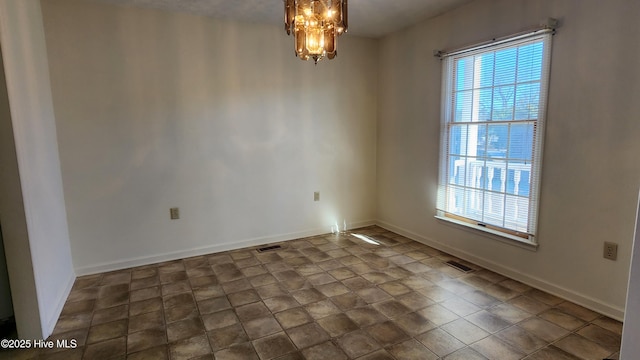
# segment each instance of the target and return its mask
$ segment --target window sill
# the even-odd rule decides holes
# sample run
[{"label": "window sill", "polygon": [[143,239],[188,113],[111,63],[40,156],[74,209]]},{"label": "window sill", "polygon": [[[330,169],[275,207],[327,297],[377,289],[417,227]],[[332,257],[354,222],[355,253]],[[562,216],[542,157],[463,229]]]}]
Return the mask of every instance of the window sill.
[{"label": "window sill", "polygon": [[449,225],[487,237],[491,239],[532,251],[537,251],[538,244],[524,239],[520,237],[508,234],[495,230],[461,221],[446,217],[436,215],[435,218]]}]

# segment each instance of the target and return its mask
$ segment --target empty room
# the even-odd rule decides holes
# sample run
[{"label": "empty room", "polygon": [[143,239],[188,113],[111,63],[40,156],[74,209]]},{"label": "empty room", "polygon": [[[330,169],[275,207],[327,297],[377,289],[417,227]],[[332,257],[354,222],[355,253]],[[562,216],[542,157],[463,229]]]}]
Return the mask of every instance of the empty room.
[{"label": "empty room", "polygon": [[0,0],[1,77],[0,82],[0,242],[0,359],[531,359],[633,359],[640,350],[640,254],[637,225],[640,172],[640,69],[640,2],[631,0],[303,0]]}]

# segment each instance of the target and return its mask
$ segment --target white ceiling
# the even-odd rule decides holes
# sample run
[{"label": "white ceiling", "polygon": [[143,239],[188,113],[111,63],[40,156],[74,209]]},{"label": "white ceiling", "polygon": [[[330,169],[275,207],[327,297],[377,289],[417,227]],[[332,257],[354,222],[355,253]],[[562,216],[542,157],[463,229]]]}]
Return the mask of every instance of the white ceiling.
[{"label": "white ceiling", "polygon": [[[401,29],[431,17],[436,16],[473,0],[349,0],[349,34],[377,38]],[[283,0],[97,0],[104,2],[154,8],[166,10],[192,13],[219,18],[250,22],[277,24],[281,24],[283,20],[284,5]]]}]

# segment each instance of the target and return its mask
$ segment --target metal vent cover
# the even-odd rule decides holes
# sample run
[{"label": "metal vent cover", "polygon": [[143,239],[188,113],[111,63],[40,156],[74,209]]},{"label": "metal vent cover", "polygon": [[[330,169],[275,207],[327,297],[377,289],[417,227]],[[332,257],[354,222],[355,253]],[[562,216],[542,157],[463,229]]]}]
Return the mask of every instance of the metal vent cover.
[{"label": "metal vent cover", "polygon": [[277,250],[282,249],[282,246],[280,245],[274,245],[270,246],[263,247],[256,249],[256,251],[260,253]]},{"label": "metal vent cover", "polygon": [[446,264],[456,269],[465,273],[469,273],[474,271],[473,269],[465,265],[455,261],[451,260],[449,261],[447,261]]}]

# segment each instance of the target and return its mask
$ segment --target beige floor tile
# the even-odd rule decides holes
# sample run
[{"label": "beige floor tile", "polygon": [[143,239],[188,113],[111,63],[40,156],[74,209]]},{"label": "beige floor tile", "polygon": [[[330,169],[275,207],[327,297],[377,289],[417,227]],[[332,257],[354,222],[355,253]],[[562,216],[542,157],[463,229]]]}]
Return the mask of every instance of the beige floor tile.
[{"label": "beige floor tile", "polygon": [[89,329],[87,340],[86,339],[87,344],[90,344],[111,339],[123,336],[127,334],[128,320],[124,319],[123,320],[119,320],[94,326]]},{"label": "beige floor tile", "polygon": [[204,315],[202,317],[205,328],[208,331],[225,327],[235,324],[239,321],[234,311],[230,310],[223,310],[215,313]]},{"label": "beige floor tile", "polygon": [[418,341],[414,339],[411,339],[402,343],[394,345],[388,348],[389,353],[394,356],[398,360],[413,360],[418,359],[431,360],[435,360],[439,357],[433,353]]},{"label": "beige floor tile", "polygon": [[612,353],[612,352],[581,336],[572,334],[555,343],[554,345],[563,350],[584,360],[599,360],[605,358]]},{"label": "beige floor tile", "polygon": [[568,330],[572,331],[582,327],[586,322],[556,309],[550,309],[538,315],[542,318],[546,320],[562,327]]},{"label": "beige floor tile", "polygon": [[501,301],[490,295],[485,292],[477,290],[465,293],[461,297],[469,302],[479,307],[485,309],[497,305],[501,303]]},{"label": "beige floor tile", "polygon": [[175,322],[167,325],[166,329],[168,341],[171,342],[200,335],[204,333],[205,329],[201,319],[198,317]]},{"label": "beige floor tile", "polygon": [[304,305],[311,303],[316,302],[325,298],[325,296],[316,289],[305,289],[293,292],[292,295],[299,304]]},{"label": "beige floor tile", "polygon": [[[436,302],[441,302],[455,297],[455,294],[439,286],[434,284],[433,286],[429,286],[418,289],[417,292]],[[429,280],[435,282],[433,273],[426,274],[422,275],[426,278],[429,277]]]},{"label": "beige floor tile", "polygon": [[537,289],[531,289],[530,291],[526,292],[526,295],[532,298],[542,302],[551,306],[554,306],[559,304],[565,301],[558,297]]},{"label": "beige floor tile", "polygon": [[473,349],[484,356],[489,359],[510,360],[515,360],[522,359],[525,355],[506,344],[496,337],[494,336],[490,336],[479,341],[470,346],[473,348]]},{"label": "beige floor tile", "polygon": [[124,356],[127,350],[127,338],[124,336],[117,338],[93,344],[87,345],[84,354],[84,358],[97,360],[113,358],[117,356]]},{"label": "beige floor tile", "polygon": [[477,326],[464,319],[459,319],[439,327],[444,330],[466,344],[469,345],[490,335],[488,333]]},{"label": "beige floor tile", "polygon": [[324,360],[328,359],[335,360],[344,360],[348,359],[346,354],[338,347],[334,343],[327,341],[309,348],[302,350],[302,355],[303,353],[305,359],[310,360]]},{"label": "beige floor tile", "polygon": [[398,301],[394,299],[373,304],[373,307],[381,313],[391,319],[395,319],[404,315],[412,311],[407,307]]},{"label": "beige floor tile", "polygon": [[371,337],[361,330],[358,330],[344,335],[337,339],[337,343],[346,354],[352,359],[368,354],[382,347]]},{"label": "beige floor tile", "polygon": [[516,326],[513,326],[497,333],[496,336],[502,341],[508,345],[526,354],[529,354],[547,345],[545,341],[525,330]]},{"label": "beige floor tile", "polygon": [[416,312],[426,319],[432,322],[438,326],[445,324],[458,319],[459,316],[439,304],[434,305],[430,306]]},{"label": "beige floor tile", "polygon": [[249,304],[245,305],[235,308],[235,311],[238,317],[242,322],[247,321],[261,317],[265,316],[270,315],[269,309],[265,305],[262,301]]},{"label": "beige floor tile", "polygon": [[438,328],[433,330],[432,330],[418,336],[415,338],[419,341],[431,351],[437,355],[443,357],[461,348],[465,347],[465,344],[445,331]]},{"label": "beige floor tile", "polygon": [[621,322],[614,320],[604,316],[602,316],[592,321],[592,323],[610,331],[611,331],[619,335],[622,335],[622,331],[623,325]]},{"label": "beige floor tile", "polygon": [[67,332],[73,330],[87,328],[91,325],[92,319],[92,315],[89,313],[82,313],[80,314],[61,316],[58,321],[53,332],[54,334]]},{"label": "beige floor tile", "polygon": [[483,310],[465,317],[466,320],[472,323],[482,329],[490,333],[494,333],[510,326],[512,324],[498,316],[491,313]]},{"label": "beige floor tile", "polygon": [[528,360],[580,360],[580,359],[554,346],[548,346],[526,358]]},{"label": "beige floor tile", "polygon": [[235,280],[228,282],[224,283],[221,285],[226,294],[230,294],[241,291],[251,289],[252,285],[250,283],[247,279],[237,279],[239,280]]},{"label": "beige floor tile", "polygon": [[510,279],[507,279],[499,283],[499,285],[512,290],[518,293],[523,293],[528,291],[531,290],[531,287],[518,281]]},{"label": "beige floor tile", "polygon": [[358,360],[395,360],[387,351],[383,350],[378,350],[374,352],[358,358]]},{"label": "beige floor tile", "polygon": [[415,336],[419,335],[436,327],[436,325],[428,320],[418,313],[414,312],[411,312],[395,319],[394,320],[395,323],[408,334],[411,336]]},{"label": "beige floor tile", "polygon": [[[135,302],[131,302],[128,306],[126,305],[122,305],[122,308],[128,308],[129,316],[135,316],[150,312],[161,310],[163,307],[162,298],[158,297],[149,299]],[[124,319],[126,317],[126,311],[122,314]]]},{"label": "beige floor tile", "polygon": [[466,348],[459,350],[445,357],[446,360],[487,360],[487,358],[473,349],[471,348]]},{"label": "beige floor tile", "polygon": [[286,330],[286,333],[298,349],[302,349],[316,345],[330,339],[330,337],[324,329],[316,323],[309,323],[304,325]]},{"label": "beige floor tile", "polygon": [[148,329],[133,333],[129,334],[126,338],[126,347],[128,353],[133,353],[159,345],[166,344],[167,342],[166,335],[166,331],[163,329],[159,329]]},{"label": "beige floor tile", "polygon": [[434,304],[434,302],[416,291],[412,291],[402,295],[396,296],[396,299],[401,303],[409,308],[410,310],[415,311],[422,309]]},{"label": "beige floor tile", "polygon": [[[189,304],[195,304],[195,302],[192,293],[182,293],[163,297],[164,308],[167,309],[175,306]],[[139,299],[142,300],[147,299],[146,294],[143,299]],[[160,295],[155,293],[155,296],[149,296],[154,297]],[[133,293],[132,295],[132,301],[138,301],[133,299]],[[144,289],[143,291],[148,290],[148,289]],[[150,288],[151,290],[155,288]]]},{"label": "beige floor tile", "polygon": [[621,336],[613,332],[600,327],[596,325],[591,324],[586,326],[575,333],[581,336],[592,341],[613,353],[619,350],[621,345]]},{"label": "beige floor tile", "polygon": [[[189,292],[193,291],[188,281],[184,280],[183,281],[179,281],[171,283],[167,283],[161,286],[161,292],[162,296],[167,296],[182,293]],[[158,285],[160,284],[155,284]]]},{"label": "beige floor tile", "polygon": [[267,307],[273,314],[292,308],[300,306],[300,305],[292,296],[288,295],[281,295],[283,296],[278,296],[270,298],[264,301],[264,303]]},{"label": "beige floor tile", "polygon": [[87,300],[83,300],[74,302],[67,302],[62,310],[61,316],[78,315],[76,314],[92,313],[94,308],[95,299],[91,299]]},{"label": "beige floor tile", "polygon": [[322,319],[318,320],[318,324],[332,337],[338,337],[345,334],[359,329],[359,326],[343,313],[340,313],[335,315],[329,316]]},{"label": "beige floor tile", "polygon": [[273,359],[278,357],[295,351],[296,349],[289,338],[283,333],[279,333],[254,341],[253,345],[261,360]]},{"label": "beige floor tile", "polygon": [[283,295],[288,295],[288,293],[281,285],[277,284],[272,284],[264,286],[256,288],[255,287],[255,291],[259,294],[260,298],[264,300],[273,297]]},{"label": "beige floor tile", "polygon": [[329,297],[333,297],[345,294],[351,291],[346,286],[339,282],[332,282],[322,285],[318,285],[317,288],[324,296]]},{"label": "beige floor tile", "polygon": [[252,303],[258,301],[261,299],[258,293],[255,289],[250,289],[246,290],[240,291],[239,292],[228,295],[229,301],[234,307],[236,307]]},{"label": "beige floor tile", "polygon": [[460,316],[466,316],[477,312],[481,310],[481,308],[459,297],[455,297],[444,301],[439,304],[456,314]]},{"label": "beige floor tile", "polygon": [[[233,296],[241,293],[236,293],[229,296],[228,298],[224,296],[206,299],[198,302],[197,305],[200,314],[208,314],[225,310],[232,308],[232,303],[234,303]],[[255,300],[247,302],[236,300],[234,306],[238,306],[242,305],[259,300],[256,292],[255,296]],[[254,299],[253,294],[250,293],[242,295],[242,299]]]},{"label": "beige floor tile", "polygon": [[566,301],[556,306],[556,308],[567,314],[568,314],[585,321],[592,321],[596,319],[601,316],[601,315],[593,311],[568,301]]},{"label": "beige floor tile", "polygon": [[508,303],[522,310],[532,314],[538,314],[550,308],[550,306],[544,303],[527,296],[523,295],[509,300]]},{"label": "beige floor tile", "polygon": [[360,297],[356,294],[352,292],[336,296],[331,299],[333,303],[337,306],[343,311],[347,311],[351,309],[362,307],[367,305],[367,302]]},{"label": "beige floor tile", "polygon": [[155,347],[144,350],[131,354],[127,355],[127,360],[169,360],[168,349],[168,345],[161,345]]},{"label": "beige floor tile", "polygon": [[370,288],[373,284],[366,280],[360,276],[356,276],[343,280],[342,282],[343,284],[353,291],[356,291],[368,288]]},{"label": "beige floor tile", "polygon": [[234,344],[229,347],[215,352],[214,354],[216,360],[259,360],[258,356],[252,344],[250,343],[245,343],[241,344]]},{"label": "beige floor tile", "polygon": [[510,323],[514,324],[533,316],[532,314],[512,305],[508,303],[503,303],[486,310],[489,312]]},{"label": "beige floor tile", "polygon": [[387,320],[387,318],[372,307],[367,306],[350,310],[346,312],[346,315],[352,320],[360,327],[363,328],[377,323],[382,322]]},{"label": "beige floor tile", "polygon": [[130,317],[129,320],[128,332],[132,333],[143,330],[149,329],[160,328],[164,329],[165,324],[164,317],[162,310],[157,310],[159,311],[154,311],[135,316]]},{"label": "beige floor tile", "polygon": [[311,322],[313,320],[307,311],[301,307],[291,309],[275,314],[275,317],[284,329],[299,326]]},{"label": "beige floor tile", "polygon": [[501,301],[507,301],[516,297],[522,294],[510,288],[503,286],[501,282],[500,284],[492,284],[484,288],[483,287],[483,291],[497,299]]},{"label": "beige floor tile", "polygon": [[261,338],[265,336],[274,334],[283,330],[281,326],[273,316],[267,316],[262,318],[254,319],[250,320],[242,323],[243,326],[249,338],[253,340]]},{"label": "beige floor tile", "polygon": [[231,345],[244,343],[249,341],[249,339],[241,324],[237,323],[230,326],[209,331],[208,334],[210,344],[214,352],[231,346]]},{"label": "beige floor tile", "polygon": [[213,297],[217,297],[225,295],[224,291],[220,285],[210,285],[210,286],[198,288],[193,290],[194,297],[198,301],[204,300]]},{"label": "beige floor tile", "polygon": [[368,287],[363,289],[357,290],[355,293],[368,303],[371,304],[376,303],[387,300],[391,300],[392,298],[391,296],[382,290],[377,287]]},{"label": "beige floor tile", "polygon": [[397,325],[391,321],[385,321],[387,322],[378,323],[364,330],[373,338],[383,347],[389,346],[405,341],[409,339],[409,336]]},{"label": "beige floor tile", "polygon": [[165,319],[167,324],[177,321],[183,320],[200,316],[197,306],[191,301],[183,304],[179,304],[170,308],[169,308],[164,311],[165,315]]},{"label": "beige floor tile", "polygon": [[[221,359],[299,360],[306,359],[356,360],[412,359],[499,359],[556,360],[599,359],[618,356],[622,324],[595,312],[378,227],[358,228],[357,233],[378,244],[374,245],[353,236],[328,234],[278,243],[282,249],[260,253],[250,248],[171,261],[101,274],[79,277],[73,287],[50,339],[75,339],[80,347],[70,350],[55,349],[42,353],[43,359],[138,359],[206,360]],[[463,273],[444,263],[449,260],[460,261],[473,269],[472,273]],[[11,352],[12,359],[35,359],[40,352]]]},{"label": "beige floor tile", "polygon": [[560,338],[563,337],[569,333],[567,330],[539,317],[532,317],[518,324],[518,326],[542,339],[550,343],[551,343]]},{"label": "beige floor tile", "polygon": [[309,304],[305,306],[305,308],[311,317],[317,320],[321,319],[328,316],[340,313],[341,311],[337,306],[330,301],[329,299],[324,300]]},{"label": "beige floor tile", "polygon": [[207,338],[206,335],[202,335],[181,340],[169,345],[170,358],[173,360],[191,359],[198,356],[210,354],[212,351]]}]

